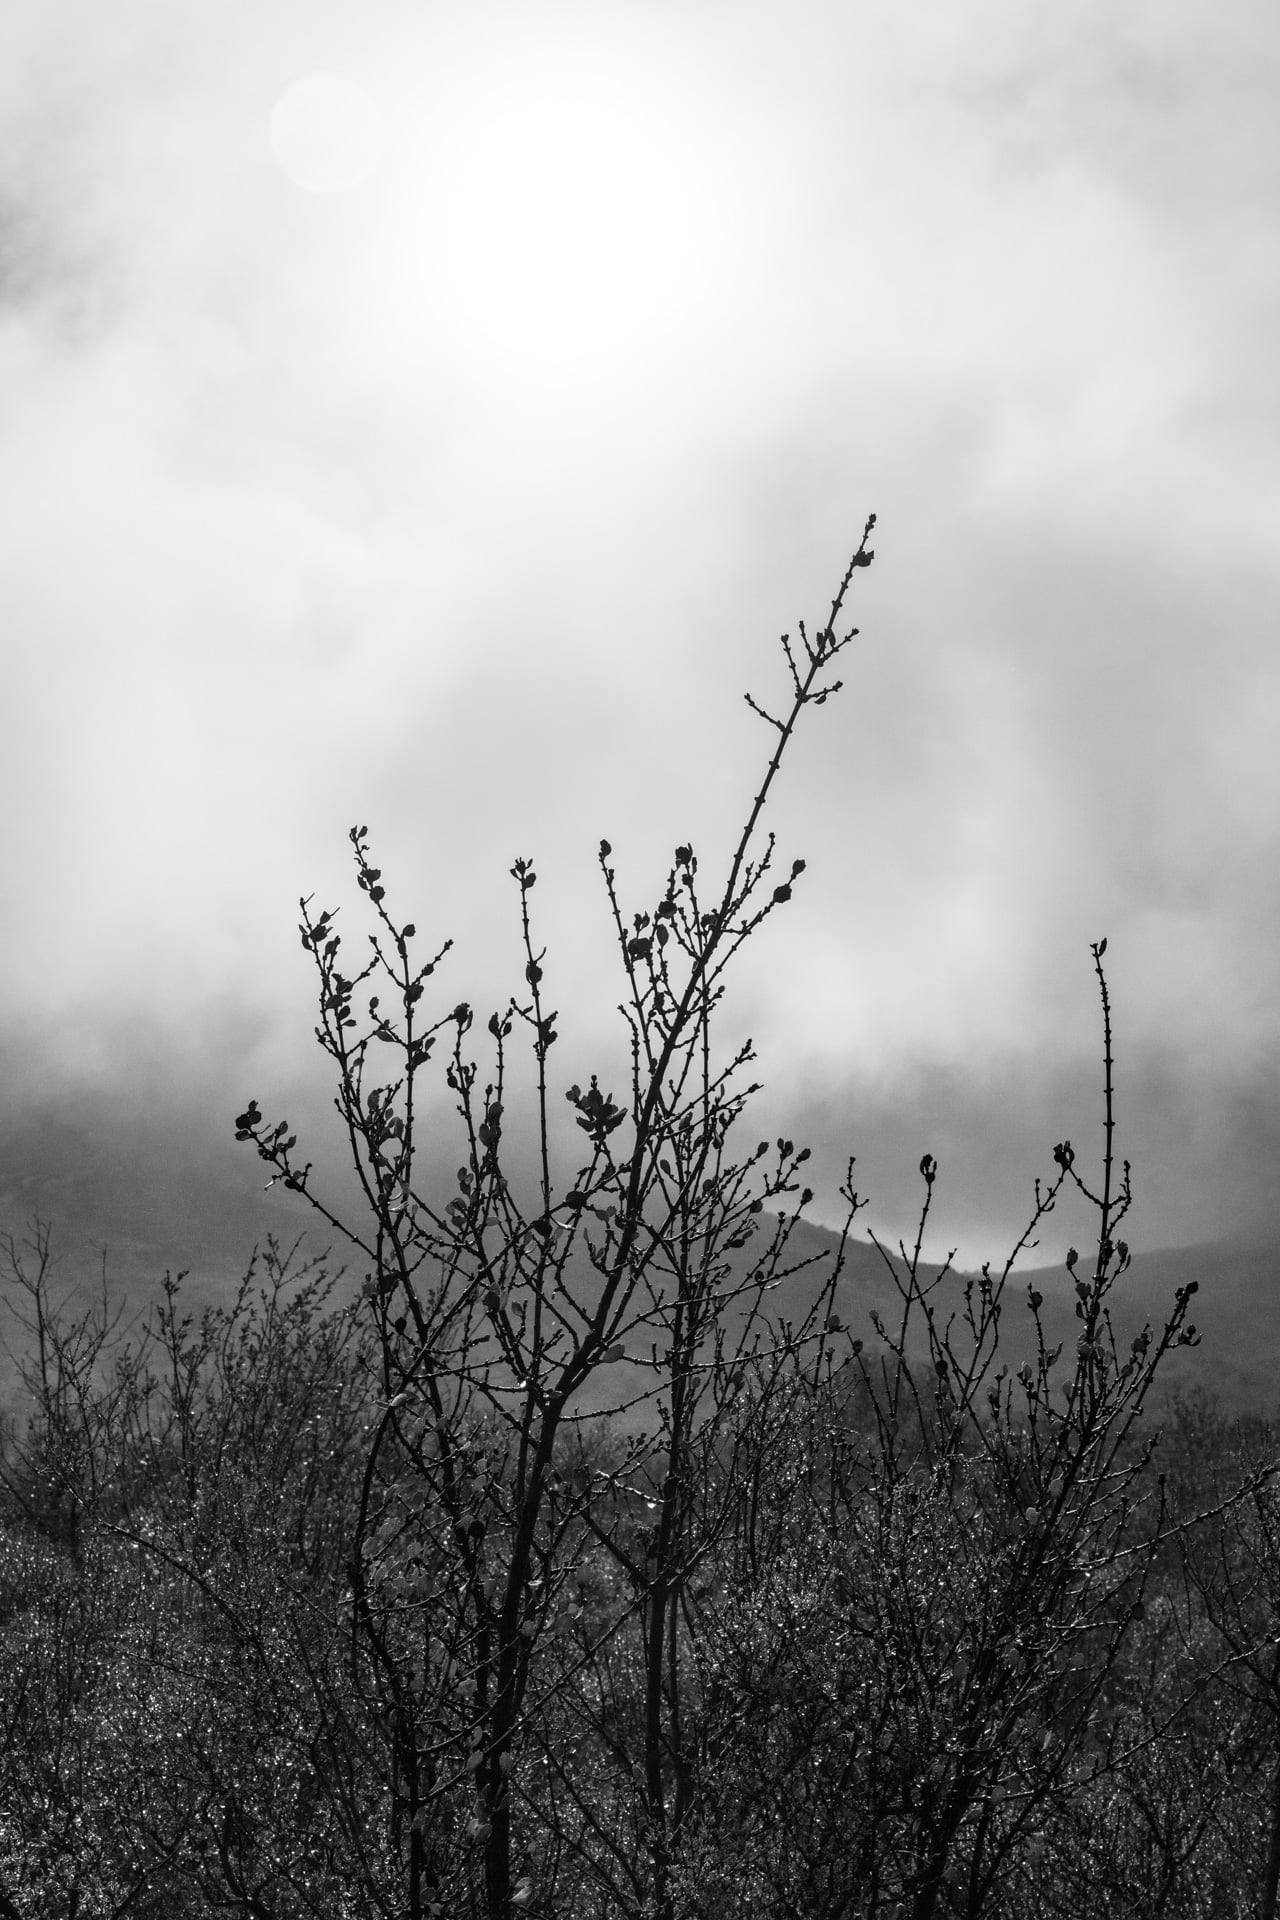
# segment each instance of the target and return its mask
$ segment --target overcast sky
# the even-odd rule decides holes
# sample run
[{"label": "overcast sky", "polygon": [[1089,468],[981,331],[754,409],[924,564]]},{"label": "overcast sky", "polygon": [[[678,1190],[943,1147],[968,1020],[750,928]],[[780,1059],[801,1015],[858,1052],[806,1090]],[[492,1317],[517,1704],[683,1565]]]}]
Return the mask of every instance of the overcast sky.
[{"label": "overcast sky", "polygon": [[[0,1227],[110,1186],[113,1231],[169,1248],[182,1206],[226,1238],[262,1180],[230,1129],[247,1097],[323,1133],[327,1093],[296,900],[312,892],[362,936],[345,832],[366,821],[397,912],[458,945],[441,994],[495,1005],[520,979],[511,857],[533,855],[565,1081],[622,1059],[595,845],[607,833],[629,903],[649,904],[677,840],[715,865],[771,744],[740,695],[779,687],[778,633],[821,616],[869,511],[878,513],[875,566],[855,580],[845,693],[810,719],[775,809],[783,854],[808,858],[803,887],[743,968],[729,1023],[757,1041],[763,1126],[813,1140],[824,1219],[849,1152],[880,1229],[909,1230],[923,1150],[942,1161],[935,1240],[970,1264],[1003,1251],[1058,1140],[1096,1148],[1102,1097],[1090,941],[1108,935],[1124,1146],[1135,1162],[1139,1246],[1280,1230],[1280,647],[1280,240],[1280,16],[1272,5],[1100,0],[1047,9],[1001,0],[649,0],[649,4],[260,0],[193,9],[164,0],[9,0],[0,22],[0,617],[4,662]],[[276,109],[290,83],[322,71],[359,88],[362,181],[317,193]],[[311,166],[343,165],[342,128],[312,135]]]}]

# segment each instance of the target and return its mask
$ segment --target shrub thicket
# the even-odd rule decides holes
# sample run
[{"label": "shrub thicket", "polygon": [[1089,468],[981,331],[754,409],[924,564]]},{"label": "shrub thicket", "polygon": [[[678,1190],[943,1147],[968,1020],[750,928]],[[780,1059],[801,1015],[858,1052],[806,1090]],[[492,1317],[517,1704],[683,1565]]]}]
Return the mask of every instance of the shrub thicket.
[{"label": "shrub thicket", "polygon": [[[746,696],[770,732],[770,753],[724,877],[710,886],[686,843],[647,909],[625,907],[607,841],[598,855],[624,985],[625,1071],[557,1087],[549,960],[534,927],[532,862],[515,860],[523,985],[488,1019],[437,989],[449,953],[394,916],[363,826],[350,839],[374,929],[360,963],[347,959],[334,912],[302,904],[301,940],[318,973],[319,1027],[364,1208],[354,1221],[331,1212],[290,1129],[249,1102],[236,1133],[356,1251],[367,1277],[353,1307],[334,1306],[324,1273],[270,1247],[231,1305],[193,1317],[171,1280],[139,1337],[124,1339],[102,1303],[76,1314],[52,1300],[47,1226],[8,1259],[28,1332],[29,1419],[6,1432],[0,1551],[0,1913],[62,1920],[100,1915],[407,1916],[866,1916],[1273,1913],[1280,1858],[1278,1543],[1270,1430],[1228,1434],[1205,1407],[1182,1409],[1162,1450],[1143,1436],[1143,1413],[1169,1348],[1195,1340],[1183,1289],[1164,1327],[1118,1343],[1109,1304],[1125,1273],[1129,1167],[1116,1159],[1111,1011],[1099,940],[1104,1126],[1096,1174],[1060,1142],[1022,1238],[1002,1268],[967,1279],[921,1262],[937,1166],[928,1154],[915,1246],[880,1250],[898,1304],[892,1322],[848,1329],[832,1307],[859,1200],[850,1161],[836,1252],[807,1278],[790,1251],[809,1152],[786,1138],[749,1145],[752,1049],[721,1053],[718,1016],[732,959],[790,899],[805,862],[780,865],[760,819],[798,729],[840,689],[828,671],[855,635],[838,631],[874,516],[817,633],[782,638],[789,688],[780,708]],[[1090,1255],[1068,1254],[1079,1334],[1068,1351],[1047,1342],[1037,1293],[1017,1294],[1013,1266],[1061,1195],[1093,1207]],[[1012,1375],[1000,1352],[1008,1314],[1031,1327],[1033,1356]]]}]

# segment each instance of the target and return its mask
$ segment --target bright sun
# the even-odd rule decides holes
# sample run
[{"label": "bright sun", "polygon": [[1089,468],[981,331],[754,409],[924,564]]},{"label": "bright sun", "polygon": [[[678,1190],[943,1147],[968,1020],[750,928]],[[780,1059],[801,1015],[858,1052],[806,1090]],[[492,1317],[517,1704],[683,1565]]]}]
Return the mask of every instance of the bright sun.
[{"label": "bright sun", "polygon": [[317,71],[294,81],[282,92],[270,116],[269,144],[274,158],[289,179],[308,192],[324,194],[347,192],[362,184],[376,169],[385,147],[385,128],[377,106],[357,83],[341,75]]},{"label": "bright sun", "polygon": [[706,91],[678,80],[660,39],[638,51],[603,31],[588,37],[546,31],[535,12],[503,39],[465,34],[376,69],[369,92],[335,72],[312,72],[284,89],[271,116],[270,149],[286,177],[311,194],[339,195],[368,181],[356,221],[299,222],[296,252],[280,258],[278,272],[323,273],[326,325],[340,326],[354,361],[407,392],[448,392],[456,376],[495,405],[554,409],[593,386],[613,389],[648,368],[654,379],[725,356],[741,326],[732,290],[762,239],[757,221],[733,212],[744,201],[767,220],[774,186],[760,174],[751,140]]},{"label": "bright sun", "polygon": [[362,271],[352,283],[369,352],[383,366],[468,365],[493,389],[510,373],[529,396],[613,375],[620,364],[695,348],[694,315],[722,276],[737,235],[718,215],[726,162],[717,112],[677,88],[655,50],[645,59],[627,56],[606,37],[580,43],[530,28],[498,46],[487,40],[467,55],[389,80],[396,158],[369,204]]}]

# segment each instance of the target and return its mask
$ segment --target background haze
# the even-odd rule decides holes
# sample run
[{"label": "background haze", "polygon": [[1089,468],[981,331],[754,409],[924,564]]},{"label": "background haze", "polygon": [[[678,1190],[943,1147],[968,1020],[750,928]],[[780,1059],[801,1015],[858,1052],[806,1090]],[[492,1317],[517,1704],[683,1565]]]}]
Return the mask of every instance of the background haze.
[{"label": "background haze", "polygon": [[[850,1151],[883,1231],[907,1231],[925,1149],[943,1162],[933,1245],[971,1265],[1005,1251],[1056,1139],[1095,1140],[1101,1100],[1090,940],[1109,935],[1125,1144],[1139,1176],[1134,1245],[1271,1238],[1280,1229],[1276,855],[1280,792],[1277,137],[1280,18],[1267,6],[1086,3],[1050,12],[991,0],[841,4],[259,4],[196,12],[153,1],[10,0],[0,32],[0,616],[5,634],[7,883],[0,898],[0,1224],[16,1232],[38,1206],[79,1258],[96,1233],[150,1263],[239,1262],[265,1216],[302,1223],[230,1137],[247,1097],[314,1133],[332,1091],[312,1039],[312,981],[295,932],[300,893],[353,912],[346,829],[366,821],[397,912],[459,947],[441,992],[497,1005],[519,979],[511,857],[534,855],[564,1082],[620,1058],[595,843],[608,834],[629,902],[646,905],[681,838],[712,867],[745,810],[768,740],[739,697],[776,688],[776,633],[820,619],[868,510],[879,513],[876,567],[856,580],[846,694],[814,718],[773,818],[783,853],[810,861],[798,899],[744,965],[730,1020],[758,1042],[762,1127],[814,1142],[822,1220]],[[273,165],[266,127],[282,88],[315,68],[357,79],[388,129],[382,166],[351,194],[307,195]]]}]

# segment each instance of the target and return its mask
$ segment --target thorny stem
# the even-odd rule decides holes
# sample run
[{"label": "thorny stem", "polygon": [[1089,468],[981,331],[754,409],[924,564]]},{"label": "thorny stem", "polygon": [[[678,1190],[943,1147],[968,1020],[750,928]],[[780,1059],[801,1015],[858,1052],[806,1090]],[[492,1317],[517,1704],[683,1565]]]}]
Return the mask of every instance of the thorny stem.
[{"label": "thorny stem", "polygon": [[[809,651],[809,667],[802,680],[793,668],[795,695],[786,723],[774,722],[780,734],[732,859],[729,875],[709,937],[696,957],[648,1084],[636,1125],[637,1140],[648,1139],[665,1080],[682,1033],[728,922],[742,870],[756,828],[801,712],[814,696],[814,685],[824,667],[855,635],[837,639],[834,631],[855,570],[873,558],[866,545],[875,524],[875,514],[869,517],[859,544],[833,600],[826,628]],[[638,1228],[638,1201],[644,1170],[639,1152],[632,1159],[623,1211],[623,1226],[610,1286],[624,1272]],[[603,1313],[596,1315],[602,1327]]]},{"label": "thorny stem", "polygon": [[1110,1228],[1111,1224],[1115,1118],[1114,1113],[1113,1053],[1110,1000],[1108,986],[1102,962],[1107,943],[1104,938],[1091,946],[1101,997],[1104,1033],[1104,1086],[1105,1108],[1104,1139],[1104,1178],[1101,1198],[1097,1262],[1095,1269],[1095,1286],[1102,1281],[1109,1263],[1111,1248]]}]

